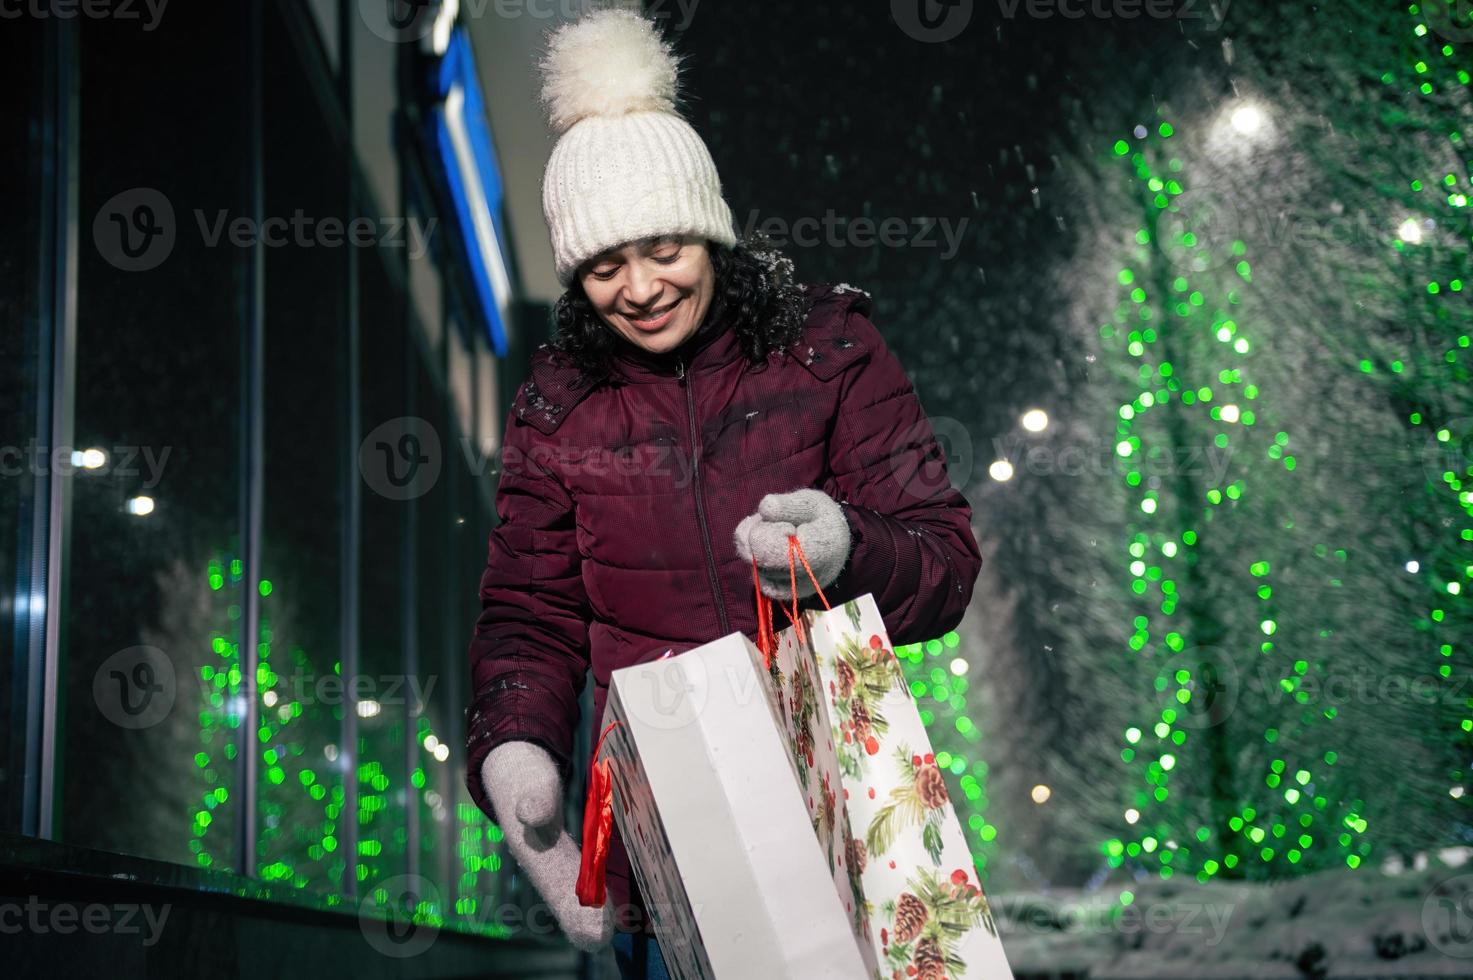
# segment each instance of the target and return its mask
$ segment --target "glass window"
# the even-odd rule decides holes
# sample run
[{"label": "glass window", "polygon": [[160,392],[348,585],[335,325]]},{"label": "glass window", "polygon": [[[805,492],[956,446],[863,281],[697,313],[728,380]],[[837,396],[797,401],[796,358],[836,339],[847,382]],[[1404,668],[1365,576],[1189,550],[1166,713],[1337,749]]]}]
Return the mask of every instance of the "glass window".
[{"label": "glass window", "polygon": [[246,152],[241,79],[246,72],[242,45],[222,42],[243,32],[243,7],[210,4],[181,7],[146,33],[106,20],[80,18],[79,268],[75,384],[75,447],[84,465],[71,478],[61,662],[63,676],[56,811],[60,838],[86,846],[217,868],[230,866],[234,849],[240,627],[239,524],[241,382],[241,251],[204,235],[198,218],[242,213]]},{"label": "glass window", "polygon": [[348,854],[343,846],[344,794],[343,768],[352,757],[341,743],[343,714],[348,698],[341,664],[343,526],[347,246],[343,231],[348,214],[346,153],[321,110],[296,49],[272,5],[266,14],[264,61],[264,201],[265,283],[264,508],[260,592],[260,725],[248,740],[258,759],[257,872],[263,879],[330,893],[341,889]]},{"label": "glass window", "polygon": [[[501,879],[500,835],[470,802],[461,781],[466,654],[492,515],[486,442],[497,363],[438,312],[429,334],[412,313],[387,222],[378,225],[374,244],[353,238],[349,143],[329,105],[313,38],[288,25],[283,4],[262,7],[261,174],[253,174],[247,11],[226,4],[175,10],[144,33],[108,19],[79,18],[78,255],[73,434],[63,448],[63,539],[56,831],[64,843],[245,875],[322,894],[358,893],[416,869],[439,893],[431,913],[476,923]],[[3,143],[19,198],[0,237],[1,313],[9,327],[0,338],[0,625],[25,653],[25,596],[36,506],[46,502],[44,472],[10,462],[36,436],[50,364],[42,325],[41,128],[33,125]],[[0,831],[20,828],[25,686],[22,655],[0,662]],[[410,434],[434,434],[436,476],[404,495],[374,478],[363,461],[384,427],[402,462],[399,426],[419,417]],[[24,18],[9,38],[30,39],[0,72],[38,101],[43,23]],[[245,567],[246,463],[261,467],[260,566]],[[349,254],[355,256],[360,360],[349,375]],[[349,493],[361,499],[355,577],[344,574]],[[248,403],[246,368],[255,342],[263,346],[261,403]],[[344,623],[356,613],[358,675],[344,676]],[[251,304],[253,262],[261,257],[264,286],[259,326]],[[438,298],[442,268],[420,261],[418,276]],[[263,456],[247,459],[245,437],[259,423]],[[255,772],[253,813],[240,775],[249,759]],[[240,842],[254,840],[255,862],[239,867]],[[249,607],[258,609],[253,651],[246,649]],[[356,742],[344,743],[345,712],[355,711]],[[264,194],[258,224],[251,195],[257,175]],[[254,706],[243,672],[256,659]],[[359,387],[359,418],[351,419],[350,381]]]},{"label": "glass window", "polygon": [[[454,419],[461,433],[473,432],[474,413],[473,363],[469,348],[460,329],[454,327],[449,331],[448,360],[449,387],[455,412]],[[454,455],[458,456],[464,447],[457,441]]]},{"label": "glass window", "polygon": [[0,87],[11,93],[28,93],[24,111],[6,117],[9,122],[0,141],[0,167],[19,178],[1,190],[9,218],[0,229],[0,281],[7,285],[0,293],[0,344],[0,633],[17,656],[0,661],[0,831],[20,829],[24,739],[21,728],[27,685],[23,658],[29,645],[31,528],[37,516],[36,469],[30,449],[37,427],[37,377],[42,362],[38,345],[41,171],[40,129],[36,124],[41,112],[41,87],[32,82],[41,76],[42,25],[31,18],[9,23],[4,34],[4,55],[0,57]]},{"label": "glass window", "polygon": [[[362,705],[358,722],[359,868],[360,895],[386,879],[407,873],[408,835],[406,812],[411,799],[407,770],[407,725],[414,698],[425,689],[419,676],[405,677],[405,602],[408,516],[412,505],[396,482],[403,481],[411,493],[415,474],[399,466],[410,453],[398,441],[405,436],[419,436],[404,421],[410,414],[406,365],[410,352],[402,293],[384,265],[388,254],[374,248],[360,251],[359,277],[363,446],[358,459],[363,478],[360,549],[360,669],[378,688],[380,696]],[[388,466],[394,466],[394,481],[390,481]]]},{"label": "glass window", "polygon": [[336,0],[309,0],[308,5],[317,28],[317,32],[330,68],[335,72],[339,70],[340,54],[340,29],[339,6]]},{"label": "glass window", "polygon": [[[501,435],[500,428],[502,417],[497,372],[497,363],[492,353],[482,345],[478,345],[476,351],[477,421],[477,433],[476,446],[483,460],[478,460],[478,473],[485,475],[489,469],[485,462],[496,452]],[[494,484],[491,488],[494,497]]]},{"label": "glass window", "polygon": [[443,913],[450,894],[448,848],[452,785],[450,761],[451,744],[460,737],[460,726],[451,727],[452,714],[446,682],[447,649],[461,629],[451,627],[449,593],[455,584],[450,579],[450,483],[445,463],[455,452],[446,391],[422,360],[416,364],[415,397],[416,413],[438,437],[442,470],[431,486],[416,499],[417,512],[414,565],[416,577],[415,613],[418,650],[418,675],[429,688],[423,712],[416,720],[411,779],[417,792],[419,873],[433,884],[442,903],[436,911]]}]

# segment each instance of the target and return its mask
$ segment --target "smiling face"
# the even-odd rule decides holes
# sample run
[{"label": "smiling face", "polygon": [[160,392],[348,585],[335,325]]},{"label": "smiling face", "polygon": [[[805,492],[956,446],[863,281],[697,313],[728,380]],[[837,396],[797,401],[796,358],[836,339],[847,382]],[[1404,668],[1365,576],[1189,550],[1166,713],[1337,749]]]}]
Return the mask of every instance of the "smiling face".
[{"label": "smiling face", "polygon": [[595,256],[579,270],[579,279],[586,295],[602,320],[627,341],[649,352],[660,354],[674,349],[695,333],[709,308],[714,291],[715,275],[707,241],[695,236],[664,236],[640,241]]}]

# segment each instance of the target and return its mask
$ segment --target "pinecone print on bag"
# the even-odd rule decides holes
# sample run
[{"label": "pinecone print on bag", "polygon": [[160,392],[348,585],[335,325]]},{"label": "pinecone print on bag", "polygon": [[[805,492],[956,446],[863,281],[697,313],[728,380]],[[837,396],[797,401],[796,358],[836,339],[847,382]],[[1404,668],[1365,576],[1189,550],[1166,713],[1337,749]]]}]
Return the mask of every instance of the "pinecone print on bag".
[{"label": "pinecone print on bag", "polygon": [[824,852],[831,874],[834,870],[835,858],[835,850],[824,837],[821,830],[822,820],[821,814],[815,811],[810,818],[810,824],[814,834]]},{"label": "pinecone print on bag", "polygon": [[[806,770],[814,765],[814,736],[811,726],[811,718],[804,720],[799,720],[795,745],[795,760],[801,769]],[[804,782],[806,788],[806,776]]]},{"label": "pinecone print on bag", "polygon": [[813,730],[817,707],[815,690],[810,670],[801,663],[794,670],[792,700],[792,714],[798,737],[798,750],[802,758],[798,760],[800,768],[805,761],[810,769],[814,764],[813,756],[815,739]]},{"label": "pinecone print on bag", "polygon": [[790,723],[791,717],[788,701],[782,694],[788,689],[788,679],[778,663],[778,658],[774,655],[771,660],[768,670],[770,682],[767,689],[777,710],[782,716],[785,724]]},{"label": "pinecone print on bag", "polygon": [[847,699],[852,695],[857,676],[856,672],[851,665],[841,660],[837,665],[836,672],[839,680],[838,689],[838,698]]},{"label": "pinecone print on bag", "polygon": [[920,980],[944,980],[946,973],[946,961],[940,946],[935,940],[928,938],[920,941],[916,946],[913,963],[916,969],[915,976]]},{"label": "pinecone print on bag", "polygon": [[830,691],[838,733],[835,741],[841,766],[846,775],[857,778],[863,774],[867,759],[879,753],[888,724],[881,710],[882,701],[898,689],[909,695],[897,660],[878,635],[872,636],[867,644],[862,644],[857,636],[849,635],[837,639],[832,671],[838,683],[830,682]]},{"label": "pinecone print on bag", "polygon": [[866,746],[867,751],[874,755],[874,750],[870,750],[870,743],[874,742],[873,721],[868,707],[862,698],[855,698],[850,705],[851,729],[857,742]]},{"label": "pinecone print on bag", "polygon": [[921,825],[921,842],[934,863],[940,863],[942,849],[941,826],[949,810],[949,795],[933,754],[910,754],[907,746],[901,745],[896,748],[897,784],[890,792],[890,799],[875,813],[867,830],[865,840],[871,856],[877,857],[888,852],[900,833],[916,825]]},{"label": "pinecone print on bag", "polygon": [[944,780],[939,769],[934,763],[934,755],[926,754],[922,763],[916,770],[915,781],[916,792],[927,808],[940,808],[950,801]]},{"label": "pinecone print on bag", "polygon": [[893,938],[896,943],[906,943],[918,936],[929,918],[929,914],[924,903],[913,894],[907,892],[901,894],[896,902],[895,923]]},{"label": "pinecone print on bag", "polygon": [[863,842],[851,835],[847,813],[840,813],[840,829],[844,842],[844,861],[853,902],[852,912],[858,931],[862,933],[866,940],[872,940],[871,921],[873,914],[873,902],[866,896],[862,882],[862,874],[866,864],[866,858]]},{"label": "pinecone print on bag", "polygon": [[837,861],[842,859],[843,853],[842,838],[835,835],[835,824],[837,815],[836,796],[830,788],[827,774],[823,774],[820,779],[820,786],[816,801],[810,802],[810,821],[815,835],[825,854],[830,872],[833,873]]},{"label": "pinecone print on bag", "polygon": [[983,924],[995,938],[996,930],[985,898],[980,888],[972,884],[968,869],[958,868],[945,879],[923,867],[905,883],[908,889],[892,902],[887,902],[881,907],[894,923],[890,929],[881,933],[887,965],[907,976],[935,978],[963,976],[966,972],[966,963],[957,953],[971,930]]},{"label": "pinecone print on bag", "polygon": [[[788,646],[783,646],[771,662],[770,674],[774,682],[769,688],[781,715],[787,742],[802,788],[811,792],[817,734],[814,730],[817,712],[814,670],[811,664],[789,663],[794,651]],[[795,652],[800,659],[803,654],[801,649]],[[779,663],[788,665],[785,672]],[[810,815],[814,809],[810,803]]]}]

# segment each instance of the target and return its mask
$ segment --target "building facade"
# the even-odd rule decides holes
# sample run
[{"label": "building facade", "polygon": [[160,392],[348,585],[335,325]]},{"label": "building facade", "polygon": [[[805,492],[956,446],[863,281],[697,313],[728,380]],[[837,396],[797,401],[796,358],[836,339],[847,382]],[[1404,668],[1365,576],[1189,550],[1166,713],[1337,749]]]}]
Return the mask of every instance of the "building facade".
[{"label": "building facade", "polygon": [[[274,976],[306,971],[328,954],[367,973],[463,970],[565,976],[577,961],[546,923],[524,918],[534,896],[504,861],[500,838],[461,785],[467,644],[478,610],[504,409],[547,325],[547,305],[527,299],[509,240],[498,156],[472,43],[453,6],[265,0],[260,3],[29,9],[6,19],[5,86],[25,99],[6,131],[8,221],[0,239],[0,454],[0,636],[0,896],[9,902],[170,904],[178,924],[151,947],[116,931],[83,945],[47,928],[23,929],[22,963],[133,964],[146,973],[155,959]],[[210,950],[198,930],[222,937]]]}]

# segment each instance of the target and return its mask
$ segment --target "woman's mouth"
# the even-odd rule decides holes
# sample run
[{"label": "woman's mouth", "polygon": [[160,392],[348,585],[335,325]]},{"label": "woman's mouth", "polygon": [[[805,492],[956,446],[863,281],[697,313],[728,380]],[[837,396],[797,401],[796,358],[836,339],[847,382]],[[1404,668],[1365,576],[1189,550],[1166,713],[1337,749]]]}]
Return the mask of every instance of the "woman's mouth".
[{"label": "woman's mouth", "polygon": [[655,332],[666,326],[670,321],[679,305],[683,300],[683,298],[651,311],[648,315],[644,317],[626,314],[626,319],[643,332]]}]

